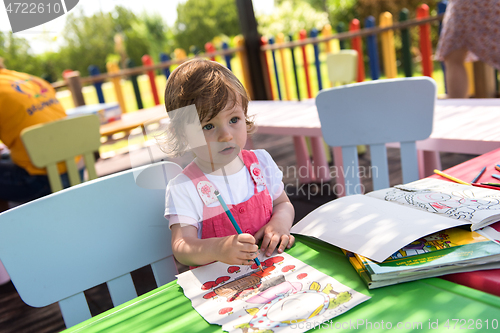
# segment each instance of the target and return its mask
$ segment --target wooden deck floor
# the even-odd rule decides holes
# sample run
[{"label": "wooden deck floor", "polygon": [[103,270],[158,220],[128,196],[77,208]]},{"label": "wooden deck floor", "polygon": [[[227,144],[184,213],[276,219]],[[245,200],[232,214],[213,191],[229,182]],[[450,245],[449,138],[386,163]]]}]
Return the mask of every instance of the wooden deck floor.
[{"label": "wooden deck floor", "polygon": [[[296,221],[318,206],[335,198],[335,194],[331,192],[334,182],[320,185],[316,184],[304,185],[299,184],[290,167],[294,165],[295,158],[292,138],[279,136],[257,134],[253,137],[254,148],[265,148],[285,172],[284,181],[287,186],[287,191],[296,210]],[[25,304],[20,298],[12,283],[9,282],[0,286],[0,332],[18,333],[31,332],[41,333],[50,332],[59,332],[65,328],[58,305],[54,304],[43,308],[33,308]],[[89,301],[91,313],[95,315],[112,307],[107,288],[103,285],[87,291],[86,296]],[[99,162],[97,166],[98,174],[102,175],[126,169],[130,167],[127,156],[119,156]],[[132,273],[133,278],[138,290],[138,294],[142,294],[154,288],[154,282],[150,268],[144,268]],[[388,152],[391,177],[391,186],[401,182],[401,172],[398,149],[389,149]],[[442,153],[441,158],[443,170],[474,157],[474,155],[467,155]],[[360,166],[369,167],[369,153],[360,156]],[[367,192],[372,189],[370,177],[362,180]]]}]

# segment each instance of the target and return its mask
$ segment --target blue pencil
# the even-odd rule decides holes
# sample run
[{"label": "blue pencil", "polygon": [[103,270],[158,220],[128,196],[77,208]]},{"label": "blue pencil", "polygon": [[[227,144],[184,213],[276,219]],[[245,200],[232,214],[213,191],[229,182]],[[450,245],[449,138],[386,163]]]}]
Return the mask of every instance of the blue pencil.
[{"label": "blue pencil", "polygon": [[476,177],[470,182],[472,183],[476,183],[477,181],[482,175],[485,171],[486,170],[486,166],[484,167],[483,167]]},{"label": "blue pencil", "polygon": [[[233,216],[220,194],[216,189],[214,193],[215,194],[228,217],[239,235],[243,233]],[[262,271],[263,270],[262,266],[258,258],[253,259]]]},{"label": "blue pencil", "polygon": [[500,179],[500,175],[494,174],[491,175],[491,176],[497,179]]}]

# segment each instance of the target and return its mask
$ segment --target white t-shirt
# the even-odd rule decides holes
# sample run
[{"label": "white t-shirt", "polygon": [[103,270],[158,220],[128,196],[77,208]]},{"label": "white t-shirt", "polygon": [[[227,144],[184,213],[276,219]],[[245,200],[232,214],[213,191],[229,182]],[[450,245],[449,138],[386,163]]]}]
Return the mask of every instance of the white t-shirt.
[{"label": "white t-shirt", "polygon": [[[201,237],[201,223],[203,219],[203,209],[204,205],[193,182],[185,174],[181,173],[169,182],[166,191],[166,200],[165,217],[170,220],[170,215],[178,215],[179,219],[175,219],[175,223],[190,224],[198,228],[198,236]],[[252,197],[254,193],[254,182],[246,166],[234,174],[225,176],[221,175],[204,174],[207,178],[218,190],[229,208],[233,205],[246,201]],[[284,187],[282,180],[283,174],[267,151],[261,149],[257,150],[252,150],[255,154],[259,162],[262,173],[272,200],[276,199],[282,194]],[[264,190],[266,186],[257,186],[257,190],[260,192]],[[209,205],[208,207],[214,207],[220,205],[218,201]],[[170,221],[170,226],[174,223]]]}]

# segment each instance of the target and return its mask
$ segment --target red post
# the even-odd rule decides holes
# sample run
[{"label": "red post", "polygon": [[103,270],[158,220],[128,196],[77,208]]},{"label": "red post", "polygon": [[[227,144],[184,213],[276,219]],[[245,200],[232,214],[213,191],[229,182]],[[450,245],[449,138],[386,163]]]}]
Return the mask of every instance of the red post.
[{"label": "red post", "polygon": [[[313,98],[312,94],[310,80],[309,74],[308,63],[305,45],[301,46],[303,57],[303,63],[305,75],[306,85],[307,86],[308,98]],[[307,33],[305,29],[301,29],[299,33],[299,40],[303,40],[307,38]]]},{"label": "red post", "polygon": [[71,69],[66,69],[64,70],[63,70],[62,74],[63,78],[66,78],[67,75],[73,72],[73,70]]},{"label": "red post", "polygon": [[[269,67],[267,57],[267,51],[262,51],[262,58],[265,80],[267,83],[268,87],[266,87],[269,96],[268,96],[270,100],[274,100],[274,98],[271,79],[269,71]],[[260,40],[260,45],[263,46],[267,44],[268,42],[266,37],[262,36]]]},{"label": "red post", "polygon": [[[205,51],[208,53],[214,53],[216,50],[214,46],[211,42],[207,42],[205,45]],[[210,60],[215,61],[215,57],[213,56],[214,57],[210,57]]]},{"label": "red post", "polygon": [[[424,76],[432,77],[433,68],[432,55],[432,49],[430,35],[430,24],[420,25],[420,49],[422,60],[422,71]],[[429,17],[429,7],[425,4],[421,4],[417,9],[417,19],[421,19]]]},{"label": "red post", "polygon": [[[363,82],[365,79],[365,74],[363,56],[362,46],[362,42],[361,37],[357,36],[359,37],[353,37],[351,42],[352,48],[353,49],[357,51],[358,55],[358,65],[357,78],[357,82]],[[349,31],[352,31],[350,32],[359,31],[360,29],[360,22],[358,19],[354,19],[350,22]]]},{"label": "red post", "polygon": [[[155,105],[159,105],[160,103],[158,95],[157,86],[156,88],[155,74],[153,70],[146,72],[149,77],[151,87],[151,91],[154,99]],[[144,66],[151,66],[154,64],[152,59],[149,55],[145,54],[147,55],[143,55],[141,59]]]}]

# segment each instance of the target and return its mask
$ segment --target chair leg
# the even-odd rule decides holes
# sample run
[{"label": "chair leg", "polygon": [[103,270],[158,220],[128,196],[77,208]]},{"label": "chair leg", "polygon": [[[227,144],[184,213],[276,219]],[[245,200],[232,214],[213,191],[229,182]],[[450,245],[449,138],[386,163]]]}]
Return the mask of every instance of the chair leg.
[{"label": "chair leg", "polygon": [[336,177],[336,183],[334,187],[334,193],[339,197],[345,196],[345,180],[343,168],[342,147],[332,147],[333,162],[334,170]]}]

